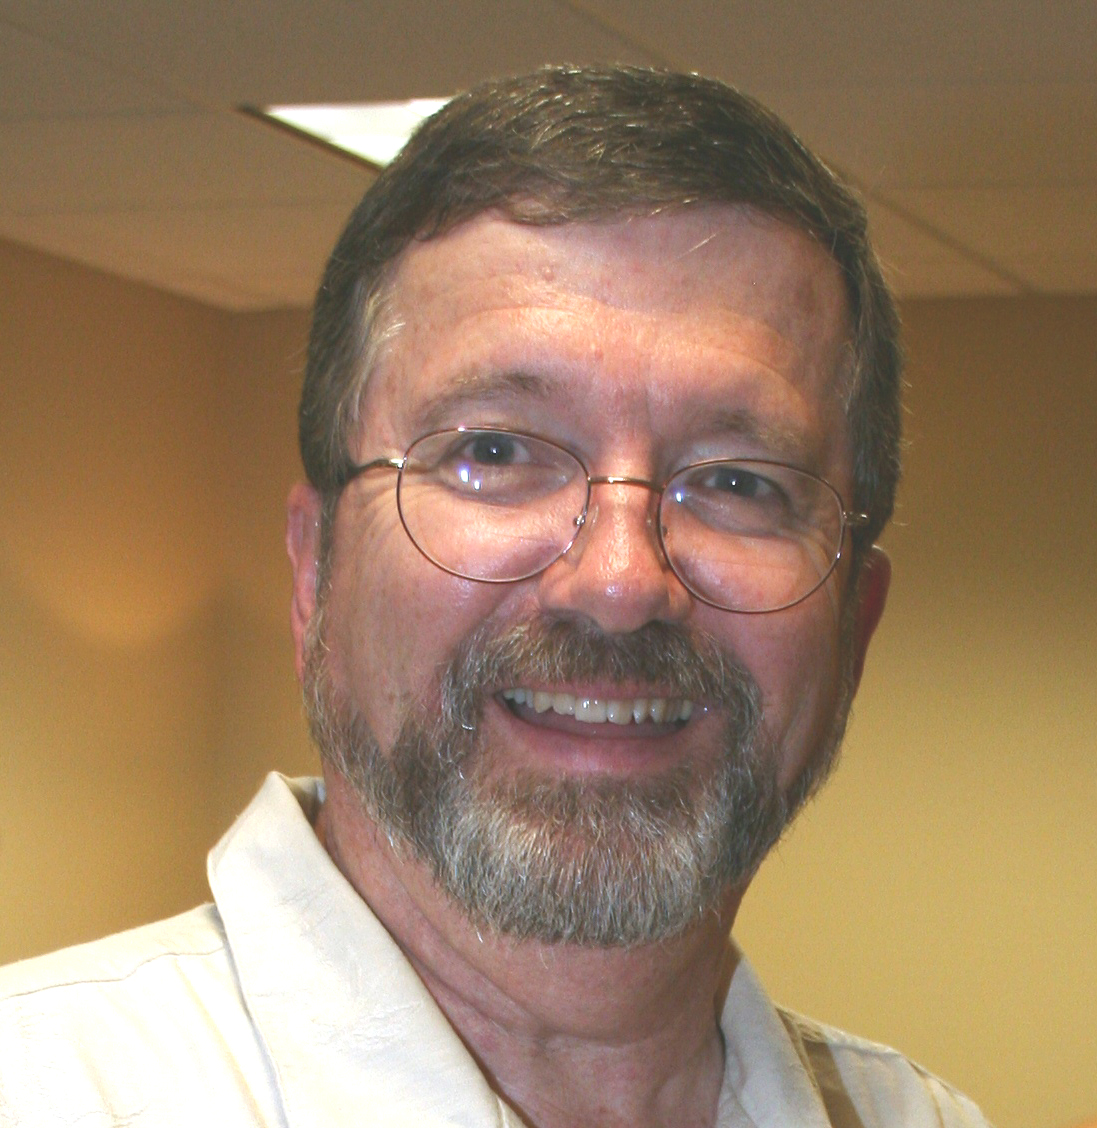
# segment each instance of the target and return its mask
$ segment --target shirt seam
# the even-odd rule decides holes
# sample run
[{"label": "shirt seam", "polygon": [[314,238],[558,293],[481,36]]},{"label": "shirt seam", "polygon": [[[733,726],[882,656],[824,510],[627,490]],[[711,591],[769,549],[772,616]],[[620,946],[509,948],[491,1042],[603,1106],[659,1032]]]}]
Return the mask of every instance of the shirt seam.
[{"label": "shirt seam", "polygon": [[225,951],[224,945],[219,943],[207,949],[195,950],[162,951],[141,960],[122,973],[97,977],[75,978],[49,983],[36,987],[13,991],[0,997],[0,1004],[44,994],[56,990],[74,987],[123,983],[148,966],[165,959],[205,958]]}]

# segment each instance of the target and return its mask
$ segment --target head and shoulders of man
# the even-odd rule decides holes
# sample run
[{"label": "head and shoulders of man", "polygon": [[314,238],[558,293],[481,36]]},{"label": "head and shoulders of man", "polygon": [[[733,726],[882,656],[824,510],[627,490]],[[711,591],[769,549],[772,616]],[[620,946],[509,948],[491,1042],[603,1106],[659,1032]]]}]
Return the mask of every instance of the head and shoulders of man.
[{"label": "head and shoulders of man", "polygon": [[[713,1004],[730,970],[727,936],[741,897],[764,853],[830,768],[889,582],[887,560],[871,545],[890,515],[897,475],[899,358],[895,313],[866,239],[863,209],[767,110],[717,82],[652,72],[553,68],[459,97],[413,141],[357,210],[332,258],[318,298],[300,424],[308,483],[291,493],[288,542],[295,573],[293,619],[298,665],[324,761],[328,795],[317,828],[332,857],[384,923],[490,1072],[515,1064],[496,1032],[523,1029],[531,1043],[552,1033],[590,1041],[647,1037],[689,1044],[700,1071],[713,1050]],[[700,464],[742,493],[810,497],[782,527],[830,522],[824,536],[797,532],[800,556],[818,555],[816,580],[777,593],[773,575],[803,567],[745,532],[722,572],[751,593],[722,594],[698,535],[666,496],[684,482],[690,499],[709,486]],[[495,574],[466,542],[482,531],[501,554],[542,534],[531,517],[514,532],[482,496],[449,509],[414,476],[456,459],[467,482],[469,461],[498,483],[545,463],[585,497],[569,535],[554,527],[557,554]],[[723,772],[730,750],[743,761]]]},{"label": "head and shoulders of man", "polygon": [[[356,1119],[374,1101],[402,1122],[457,1120],[513,1123],[507,1103],[535,1128],[580,1124],[647,1126],[758,1123],[984,1124],[975,1107],[901,1057],[775,1009],[728,938],[742,896],[768,850],[832,768],[869,643],[886,601],[890,566],[873,544],[890,517],[898,474],[900,357],[895,310],[867,241],[864,207],[778,120],[749,98],[703,77],[616,68],[553,68],[477,88],[444,108],[364,197],[331,257],[317,300],[299,425],[307,481],[290,492],[287,543],[294,571],[292,630],[310,724],[323,758],[324,786],[273,778],[209,857],[215,906],[10,969],[2,990],[0,1099],[80,1109],[159,1108],[173,1124],[192,1109],[265,1108],[280,1123],[287,1101]],[[83,1082],[51,1091],[62,1072]]]}]

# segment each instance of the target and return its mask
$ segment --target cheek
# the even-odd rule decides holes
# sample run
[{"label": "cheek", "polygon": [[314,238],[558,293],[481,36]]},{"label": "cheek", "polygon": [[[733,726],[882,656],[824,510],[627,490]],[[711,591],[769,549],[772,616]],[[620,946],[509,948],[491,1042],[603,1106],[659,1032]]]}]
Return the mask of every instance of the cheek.
[{"label": "cheek", "polygon": [[818,640],[819,644],[814,651],[806,649],[802,652],[800,662],[792,666],[791,680],[786,687],[787,701],[785,712],[786,736],[779,780],[782,786],[790,785],[804,767],[831,738],[840,696],[842,663],[838,634],[836,632]]},{"label": "cheek", "polygon": [[338,686],[357,707],[383,748],[391,745],[409,706],[417,703],[437,708],[439,675],[459,644],[489,616],[505,594],[505,585],[479,584],[448,575],[427,561],[409,541],[397,515],[383,512],[354,526],[349,520],[338,527],[325,632],[332,672]]},{"label": "cheek", "polygon": [[762,693],[764,724],[779,757],[778,774],[779,784],[787,786],[831,733],[840,692],[842,666],[839,625],[833,610],[824,600],[810,601],[800,607],[769,615],[736,617],[732,636],[725,635],[730,653],[750,671]]}]

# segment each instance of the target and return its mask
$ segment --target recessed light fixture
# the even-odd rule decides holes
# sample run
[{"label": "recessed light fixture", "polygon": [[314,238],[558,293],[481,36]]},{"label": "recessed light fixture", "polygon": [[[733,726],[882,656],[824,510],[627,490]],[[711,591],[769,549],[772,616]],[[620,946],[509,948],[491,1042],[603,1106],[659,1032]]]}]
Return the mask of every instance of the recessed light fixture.
[{"label": "recessed light fixture", "polygon": [[245,111],[279,124],[380,167],[391,162],[420,122],[445,104],[446,98],[419,98],[401,102],[294,105],[279,105],[260,108],[244,107]]}]

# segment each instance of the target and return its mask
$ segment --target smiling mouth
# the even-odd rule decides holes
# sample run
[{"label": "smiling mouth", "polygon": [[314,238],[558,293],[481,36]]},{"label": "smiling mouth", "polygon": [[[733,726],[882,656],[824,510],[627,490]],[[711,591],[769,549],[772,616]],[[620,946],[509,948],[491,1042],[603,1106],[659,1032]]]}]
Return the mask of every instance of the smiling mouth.
[{"label": "smiling mouth", "polygon": [[520,716],[523,709],[533,710],[537,714],[550,712],[589,724],[635,725],[654,724],[659,725],[684,724],[693,713],[694,703],[687,699],[664,697],[597,697],[516,687],[502,690],[501,696],[513,713]]}]

